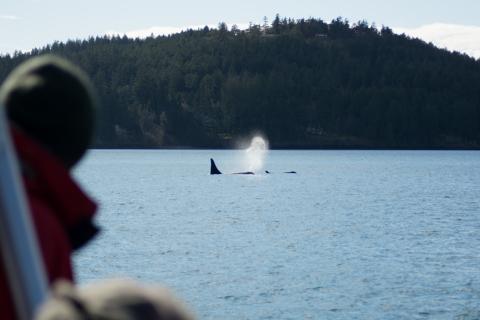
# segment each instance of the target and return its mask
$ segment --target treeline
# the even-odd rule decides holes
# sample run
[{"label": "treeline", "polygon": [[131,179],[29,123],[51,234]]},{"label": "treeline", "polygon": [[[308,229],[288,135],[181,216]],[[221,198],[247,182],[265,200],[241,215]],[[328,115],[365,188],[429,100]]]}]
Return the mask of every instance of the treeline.
[{"label": "treeline", "polygon": [[123,37],[100,37],[51,45],[25,54],[18,53],[0,58],[0,82],[20,62],[33,55],[52,53],[66,57],[82,67],[92,78],[98,92],[100,103],[96,147],[229,147],[236,138],[248,136],[251,132],[261,132],[268,137],[273,147],[312,148],[331,147],[402,148],[480,148],[480,62],[465,55],[439,49],[422,41],[395,34],[387,26],[380,29],[363,21],[353,24],[341,18],[328,23],[318,19],[285,19],[277,15],[272,23],[252,24],[245,31],[221,22],[218,27],[187,31],[169,36],[150,37],[142,40]]}]

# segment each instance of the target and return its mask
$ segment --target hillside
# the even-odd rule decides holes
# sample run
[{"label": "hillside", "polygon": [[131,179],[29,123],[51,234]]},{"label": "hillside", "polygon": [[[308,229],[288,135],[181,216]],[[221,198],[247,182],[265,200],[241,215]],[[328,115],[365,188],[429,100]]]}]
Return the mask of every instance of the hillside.
[{"label": "hillside", "polygon": [[468,56],[439,49],[422,41],[395,34],[386,26],[380,30],[362,21],[352,25],[340,18],[328,23],[317,19],[297,20],[277,17],[270,25],[252,25],[245,31],[221,23],[217,29],[190,30],[170,36],[152,37],[143,40],[114,37],[100,37],[54,44],[27,54],[0,57],[0,82],[20,62],[33,55],[52,53],[66,57],[82,67],[93,78],[100,102],[96,147],[231,147],[236,139],[258,131],[269,137],[272,148],[480,148],[480,62]]}]

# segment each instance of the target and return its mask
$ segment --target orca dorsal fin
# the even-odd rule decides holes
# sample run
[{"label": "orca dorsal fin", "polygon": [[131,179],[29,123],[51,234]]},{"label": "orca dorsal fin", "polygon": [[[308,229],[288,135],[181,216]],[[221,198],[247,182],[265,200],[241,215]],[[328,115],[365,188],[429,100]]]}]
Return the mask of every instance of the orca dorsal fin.
[{"label": "orca dorsal fin", "polygon": [[211,157],[210,161],[211,163],[210,174],[213,175],[222,174],[218,169],[216,166],[216,165],[213,159]]}]

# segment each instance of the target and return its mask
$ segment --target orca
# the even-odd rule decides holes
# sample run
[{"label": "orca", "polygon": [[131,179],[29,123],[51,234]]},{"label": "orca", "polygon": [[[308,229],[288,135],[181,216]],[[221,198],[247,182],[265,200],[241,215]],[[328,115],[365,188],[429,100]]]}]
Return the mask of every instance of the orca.
[{"label": "orca", "polygon": [[[211,157],[210,162],[211,162],[210,173],[212,175],[218,175],[223,173],[217,168],[217,167],[213,159]],[[243,172],[233,173],[231,174],[246,175],[254,175],[254,172],[248,171],[247,172]]]},{"label": "orca", "polygon": [[[210,175],[218,175],[223,174],[217,167],[213,159],[211,157],[210,159],[210,164],[211,162],[210,171]],[[231,174],[242,175],[253,175],[256,173],[249,171],[245,171],[247,172],[241,172],[233,173]],[[291,174],[297,174],[297,172],[295,171],[287,171],[289,172],[284,172],[282,173]],[[265,174],[270,174],[271,172],[267,170],[265,170]]]},{"label": "orca", "polygon": [[216,166],[216,165],[213,159],[211,157],[210,161],[211,163],[210,174],[213,175],[218,175],[223,173],[221,172],[220,172]]}]

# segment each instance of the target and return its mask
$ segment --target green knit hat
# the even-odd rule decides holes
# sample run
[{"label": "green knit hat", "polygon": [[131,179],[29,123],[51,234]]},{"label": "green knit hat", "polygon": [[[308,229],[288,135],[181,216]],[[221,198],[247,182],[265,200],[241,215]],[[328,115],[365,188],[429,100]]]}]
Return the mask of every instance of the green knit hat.
[{"label": "green knit hat", "polygon": [[66,60],[50,55],[46,55],[30,59],[19,66],[8,76],[0,91],[0,102],[6,106],[9,119],[63,162],[69,168],[76,164],[83,155],[90,144],[93,134],[94,125],[95,101],[92,91],[92,86],[86,75],[79,69]]}]

